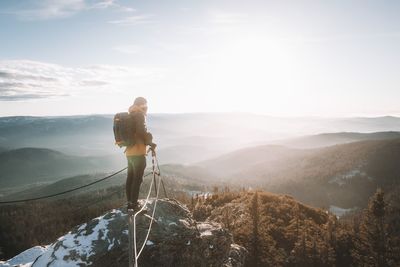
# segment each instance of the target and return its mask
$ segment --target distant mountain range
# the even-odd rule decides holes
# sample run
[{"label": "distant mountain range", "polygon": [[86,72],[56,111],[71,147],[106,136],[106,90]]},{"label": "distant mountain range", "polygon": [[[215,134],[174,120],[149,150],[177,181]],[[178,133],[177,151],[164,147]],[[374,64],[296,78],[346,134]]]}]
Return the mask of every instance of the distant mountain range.
[{"label": "distant mountain range", "polygon": [[369,140],[386,140],[400,138],[400,132],[387,131],[389,132],[360,133],[356,132],[323,133],[322,134],[306,136],[295,138],[282,140],[273,142],[273,143],[295,148],[314,148],[330,146],[338,144],[349,143],[358,141]]},{"label": "distant mountain range", "polygon": [[[334,205],[345,208],[364,205],[371,192],[378,186],[390,188],[390,184],[398,181],[398,146],[400,135],[400,118],[394,117],[327,119],[323,118],[283,118],[237,113],[200,113],[198,114],[149,114],[148,119],[148,127],[153,133],[160,163],[167,174],[173,177],[196,181],[196,185],[222,183],[248,187],[261,187],[269,191],[290,194],[307,203],[320,206]],[[79,175],[91,175],[114,171],[126,166],[123,150],[113,145],[112,115],[94,115],[90,116],[48,117],[0,117],[0,194],[12,193],[11,187],[18,187],[18,191],[39,186],[46,186],[59,180]],[[47,188],[45,192],[55,191]]]},{"label": "distant mountain range", "polygon": [[[302,139],[293,139],[301,136],[335,132],[360,132],[365,133],[395,131],[400,131],[400,118],[394,117],[360,118],[284,118],[242,113],[190,113],[186,114],[148,114],[148,129],[154,134],[154,140],[158,145],[159,159],[164,163],[173,163],[188,164],[214,157],[242,148],[269,143],[281,144],[298,147],[314,147],[359,140],[363,137],[335,136],[320,136],[319,142],[314,136],[312,143],[308,138]],[[7,117],[0,117],[0,147],[11,149],[27,147],[39,147],[57,150],[67,154],[85,156],[95,156],[113,154],[122,154],[123,150],[114,145],[112,126],[113,115],[85,115],[80,116],[50,117],[31,117],[27,116]],[[286,141],[289,137],[293,140]]]},{"label": "distant mountain range", "polygon": [[[397,161],[400,157],[396,153],[398,139],[392,139],[400,134],[396,132],[384,132],[367,134],[351,133],[337,133],[323,134],[284,141],[294,146],[301,145],[301,140],[305,139],[309,144],[323,146],[338,142],[345,142],[345,144],[322,148],[312,149],[300,149],[278,145],[266,145],[244,148],[213,158],[190,165],[172,164],[165,164],[161,161],[163,173],[190,187],[191,182],[198,187],[202,184],[209,186],[221,184],[230,184],[264,188],[270,191],[291,194],[303,201],[315,205],[333,205],[350,208],[356,206],[362,206],[371,192],[378,186],[384,186],[390,181],[395,181]],[[35,196],[39,193],[50,193],[58,191],[52,189],[68,188],[85,183],[100,176],[94,174],[102,174],[125,167],[125,160],[123,154],[97,157],[83,157],[67,155],[54,150],[39,148],[23,148],[0,152],[0,188],[0,194],[4,195],[26,190],[17,196]],[[393,156],[383,161],[376,157],[379,153],[388,153],[392,151]],[[350,140],[369,139],[369,141],[346,143]],[[63,179],[66,180],[54,186],[50,184]],[[82,175],[79,179],[69,178],[77,175]],[[314,190],[311,195],[309,190]]]},{"label": "distant mountain range", "polygon": [[[21,148],[23,149],[11,150],[0,153],[0,168],[2,171],[0,174],[0,199],[3,201],[11,199],[19,199],[35,197],[52,194],[78,187],[90,183],[106,176],[110,173],[126,167],[126,160],[123,155],[119,157],[113,155],[100,157],[82,157],[67,155],[54,150],[38,148]],[[197,191],[204,186],[204,180],[211,177],[208,172],[201,168],[176,164],[164,164],[162,167],[162,174],[165,178],[165,184],[170,183],[171,187],[177,190],[189,191],[193,190]],[[103,181],[100,183],[81,190],[77,193],[107,188],[113,186],[119,186],[124,184],[126,179],[126,172],[122,172],[111,179]],[[151,163],[148,164],[145,174],[151,173]],[[151,180],[151,176],[145,178],[145,182]],[[189,177],[184,174],[190,173]]]},{"label": "distant mountain range", "polygon": [[22,149],[11,150],[0,153],[0,188],[17,187],[44,182],[51,182],[75,175],[89,174],[114,171],[118,168],[125,167],[125,161],[118,160],[118,158],[114,156],[88,157],[83,157],[67,155],[53,150],[41,148],[20,148]]},{"label": "distant mountain range", "polygon": [[356,142],[315,149],[297,149],[273,145],[266,145],[243,149],[209,160],[197,163],[196,166],[201,167],[213,174],[219,181],[246,187],[260,187],[269,191],[289,194],[300,200],[313,205],[326,207],[333,205],[346,208],[363,207],[372,193],[377,187],[381,187],[389,191],[400,183],[400,139],[391,139],[387,140],[372,140]]},{"label": "distant mountain range", "polygon": [[27,147],[37,147],[53,149],[76,155],[100,155],[109,154],[114,145],[112,137],[112,121],[110,117],[98,116],[70,116],[68,117],[6,117],[0,118],[0,146],[8,147],[12,149]]}]

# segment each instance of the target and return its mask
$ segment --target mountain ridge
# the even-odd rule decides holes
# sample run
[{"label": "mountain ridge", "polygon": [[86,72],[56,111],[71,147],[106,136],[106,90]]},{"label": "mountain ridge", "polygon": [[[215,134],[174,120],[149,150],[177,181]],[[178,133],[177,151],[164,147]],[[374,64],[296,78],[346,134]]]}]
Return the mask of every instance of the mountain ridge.
[{"label": "mountain ridge", "polygon": [[8,150],[0,153],[0,168],[2,171],[0,174],[0,185],[5,188],[37,183],[38,182],[52,181],[74,175],[78,175],[86,173],[114,171],[120,164],[118,158],[101,156],[97,157],[84,157],[68,155],[61,152],[50,149],[29,147],[12,150]]},{"label": "mountain ridge", "polygon": [[[222,182],[243,186],[244,178],[248,187],[263,188],[273,192],[293,195],[298,199],[312,205],[329,207],[331,204],[343,208],[364,207],[370,195],[379,187],[390,190],[392,184],[398,182],[396,175],[400,176],[400,167],[398,163],[400,159],[400,138],[396,139],[361,141],[313,149],[295,149],[279,147],[285,152],[275,155],[274,146],[254,147],[246,150],[246,154],[241,154],[241,150],[204,162],[199,166],[214,174]],[[252,162],[254,158],[261,160]]]},{"label": "mountain ridge", "polygon": [[[210,153],[210,157],[215,156],[220,152],[228,152],[239,148],[248,146],[252,143],[269,142],[276,140],[329,132],[365,132],[400,131],[400,118],[394,117],[362,118],[315,118],[311,117],[299,118],[284,118],[253,114],[239,113],[204,113],[182,114],[163,114],[149,113],[148,118],[148,128],[152,132],[159,147],[160,151],[169,147],[175,147],[174,150],[193,158],[197,153],[189,153],[184,149],[180,150],[179,146],[195,146],[199,149],[204,146],[205,139],[209,148],[217,148],[215,152]],[[93,115],[36,117],[22,117],[16,116],[0,118],[0,146],[9,147],[13,149],[27,146],[42,147],[63,151],[71,154],[84,155],[115,154],[119,153],[119,149],[115,146],[112,134],[112,115],[95,114]],[[177,154],[172,152],[171,156],[166,155],[165,159],[171,163],[182,163],[177,161],[173,162],[173,156]]]},{"label": "mountain ridge", "polygon": [[[140,266],[148,267],[153,266],[198,266],[199,261],[207,266],[243,267],[247,253],[244,248],[235,244],[230,233],[219,224],[211,222],[198,222],[193,219],[189,210],[177,201],[166,199],[159,199],[157,205],[153,227],[147,240],[146,235],[150,221],[149,215],[138,215],[137,220],[137,237],[138,251],[143,244],[144,249],[139,261]],[[32,253],[28,250],[3,263],[0,262],[0,266],[8,266],[12,263],[23,264],[27,267],[60,266],[66,265],[71,266],[128,266],[128,230],[126,209],[114,209],[102,215],[76,227],[49,245],[40,249],[32,248],[37,253]],[[146,206],[150,215],[155,207],[156,203],[153,198]],[[24,255],[31,256],[24,259]]]}]

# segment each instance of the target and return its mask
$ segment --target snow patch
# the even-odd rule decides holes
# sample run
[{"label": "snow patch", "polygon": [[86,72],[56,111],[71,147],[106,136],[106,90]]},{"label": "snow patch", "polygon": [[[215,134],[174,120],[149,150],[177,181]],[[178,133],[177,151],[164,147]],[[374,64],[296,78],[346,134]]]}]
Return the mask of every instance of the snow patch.
[{"label": "snow patch", "polygon": [[198,222],[197,227],[200,233],[200,236],[211,236],[212,234],[212,232],[211,232],[214,228],[211,224],[205,223],[199,223]]},{"label": "snow patch", "polygon": [[36,246],[26,250],[14,257],[4,262],[0,262],[0,267],[9,267],[13,266],[26,267],[30,267],[37,257],[38,257],[48,250],[49,246],[41,247],[43,246]]},{"label": "snow patch", "polygon": [[[75,233],[69,232],[65,235],[59,238],[57,243],[52,244],[48,250],[39,257],[34,266],[42,266],[41,264],[48,262],[52,262],[51,266],[70,266],[68,267],[76,266],[89,265],[92,263],[87,259],[94,254],[93,247],[93,241],[103,240],[109,242],[108,250],[112,249],[115,243],[107,239],[108,231],[108,224],[114,218],[105,219],[104,215],[94,219],[98,223],[92,227],[85,223],[86,224],[81,225]],[[71,255],[79,255],[71,260]],[[113,212],[114,216],[117,212]]]}]

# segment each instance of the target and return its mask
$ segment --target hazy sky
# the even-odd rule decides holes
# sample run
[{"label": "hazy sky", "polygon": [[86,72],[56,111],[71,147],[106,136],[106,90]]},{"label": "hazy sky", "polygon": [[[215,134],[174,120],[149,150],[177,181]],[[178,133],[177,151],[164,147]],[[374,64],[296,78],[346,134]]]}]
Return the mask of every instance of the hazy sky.
[{"label": "hazy sky", "polygon": [[400,115],[400,1],[337,1],[266,1],[204,0],[200,1],[174,0],[109,1],[97,0],[22,1],[2,0],[0,4],[0,116],[13,115],[55,115],[101,113],[113,113],[126,110],[136,96],[145,96],[149,101],[149,112],[219,112],[240,111],[282,116],[365,116]]}]

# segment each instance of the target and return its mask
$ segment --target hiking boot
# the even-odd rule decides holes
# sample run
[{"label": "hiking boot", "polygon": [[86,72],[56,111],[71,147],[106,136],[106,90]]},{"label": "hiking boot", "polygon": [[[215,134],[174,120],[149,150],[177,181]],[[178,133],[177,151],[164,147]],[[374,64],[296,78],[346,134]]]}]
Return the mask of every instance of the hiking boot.
[{"label": "hiking boot", "polygon": [[[133,211],[135,213],[139,211],[142,207],[139,202],[134,203],[130,202],[129,203],[128,201],[127,206],[128,211]],[[145,208],[140,212],[143,213],[147,213],[147,209]]]},{"label": "hiking boot", "polygon": [[127,208],[128,210],[132,210],[134,211],[138,210],[139,203],[138,205],[137,201],[136,203],[132,202],[127,202]]}]

